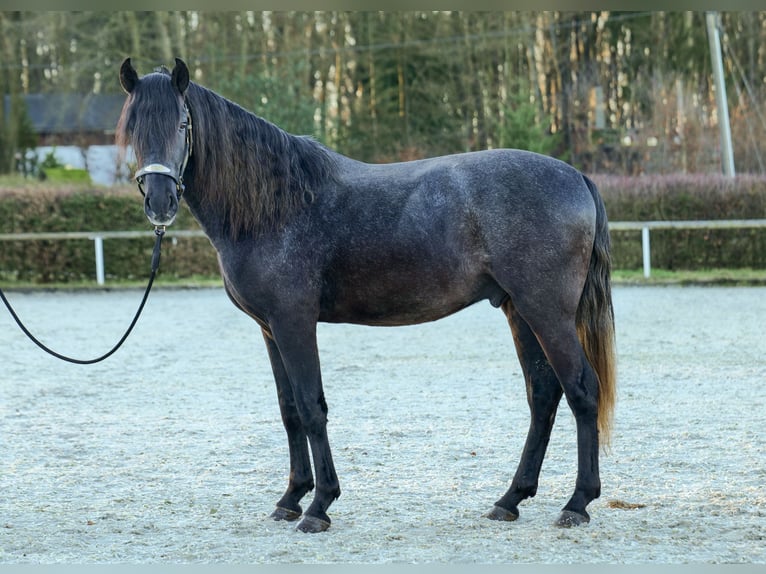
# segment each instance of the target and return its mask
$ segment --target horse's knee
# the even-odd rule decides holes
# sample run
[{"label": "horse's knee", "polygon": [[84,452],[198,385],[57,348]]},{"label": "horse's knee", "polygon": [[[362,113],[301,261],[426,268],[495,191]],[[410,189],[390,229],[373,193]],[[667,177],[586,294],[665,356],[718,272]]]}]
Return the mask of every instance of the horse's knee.
[{"label": "horse's knee", "polygon": [[324,417],[312,417],[306,422],[304,422],[304,428],[308,437],[315,436],[323,436],[326,432],[326,423],[327,419]]},{"label": "horse's knee", "polygon": [[301,418],[296,411],[295,413],[283,414],[282,417],[282,421],[285,428],[288,432],[303,432],[303,424]]},{"label": "horse's knee", "polygon": [[305,432],[309,435],[320,433],[324,433],[327,423],[328,408],[322,392],[316,402],[303,402],[298,405],[297,413],[301,424]]}]

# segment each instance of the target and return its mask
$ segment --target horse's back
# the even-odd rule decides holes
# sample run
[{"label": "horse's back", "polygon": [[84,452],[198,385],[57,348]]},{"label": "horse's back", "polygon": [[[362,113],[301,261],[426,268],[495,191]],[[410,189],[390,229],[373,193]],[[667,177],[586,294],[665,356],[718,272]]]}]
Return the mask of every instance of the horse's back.
[{"label": "horse's back", "polygon": [[518,247],[530,242],[567,242],[582,234],[592,236],[595,228],[596,210],[594,200],[582,174],[569,164],[551,157],[523,150],[500,149],[449,155],[408,162],[376,165],[356,163],[352,169],[345,169],[344,181],[348,192],[355,195],[368,214],[375,210],[377,217],[414,220],[421,232],[443,229],[454,233],[456,228],[471,231],[461,237],[507,248]]},{"label": "horse's back", "polygon": [[560,208],[577,208],[590,203],[590,195],[581,173],[566,162],[530,151],[511,149],[497,149],[447,155],[413,161],[384,164],[368,164],[353,161],[342,169],[342,180],[348,187],[358,191],[373,187],[391,194],[404,196],[414,192],[422,194],[436,194],[454,201],[462,199],[484,203],[495,201],[518,207],[546,207],[552,204],[558,204]]}]

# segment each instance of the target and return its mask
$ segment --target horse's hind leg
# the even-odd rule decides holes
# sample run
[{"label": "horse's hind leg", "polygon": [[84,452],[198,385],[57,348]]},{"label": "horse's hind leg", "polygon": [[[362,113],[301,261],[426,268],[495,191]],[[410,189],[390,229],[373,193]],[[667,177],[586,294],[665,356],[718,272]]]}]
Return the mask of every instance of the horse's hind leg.
[{"label": "horse's hind leg", "polygon": [[577,434],[578,468],[575,491],[563,510],[557,522],[558,526],[571,526],[589,522],[589,517],[586,508],[589,503],[600,495],[599,460],[599,442],[597,426],[599,390],[596,374],[586,358],[575,327],[574,317],[556,317],[552,310],[544,319],[542,314],[536,316],[538,320],[530,325],[535,332],[549,362],[556,374],[576,422]]},{"label": "horse's hind leg", "polygon": [[512,521],[519,517],[518,504],[524,499],[535,496],[537,490],[539,474],[549,441],[557,410],[562,394],[561,386],[534,334],[524,319],[516,311],[509,300],[503,306],[512,330],[515,345],[525,379],[526,389],[531,418],[529,430],[519,465],[510,487],[503,497],[496,502],[494,507],[486,516],[491,519]]},{"label": "horse's hind leg", "polygon": [[280,409],[284,426],[287,433],[290,461],[290,472],[287,490],[277,504],[276,508],[271,517],[277,520],[296,520],[302,515],[302,509],[299,503],[305,494],[314,488],[314,483],[310,461],[307,436],[300,419],[292,389],[280,354],[275,343],[268,333],[264,331],[264,336],[276,384]]}]

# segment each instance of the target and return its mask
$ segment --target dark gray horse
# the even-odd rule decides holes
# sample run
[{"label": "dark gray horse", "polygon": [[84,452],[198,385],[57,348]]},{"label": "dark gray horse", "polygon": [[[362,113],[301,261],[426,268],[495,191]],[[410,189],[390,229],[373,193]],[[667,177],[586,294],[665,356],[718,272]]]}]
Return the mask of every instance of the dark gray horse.
[{"label": "dark gray horse", "polygon": [[290,468],[288,487],[272,516],[277,520],[296,520],[303,514],[299,501],[314,488],[316,494],[297,528],[311,533],[326,530],[331,523],[326,509],[341,494],[326,431],[327,407],[323,391],[316,337],[317,321],[374,325],[405,325],[436,320],[485,299],[507,315],[526,382],[531,422],[522,458],[509,488],[487,515],[489,519],[516,520],[519,502],[536,494],[539,473],[562,392],[577,420],[578,469],[575,490],[556,523],[565,527],[589,521],[586,506],[600,494],[599,445],[607,443],[615,393],[613,310],[610,289],[609,235],[603,203],[592,181],[569,165],[551,158],[519,150],[482,151],[386,165],[370,165],[337,154],[309,138],[293,136],[209,90],[190,81],[187,66],[177,58],[173,72],[163,68],[140,78],[127,58],[120,69],[120,81],[128,95],[117,129],[118,144],[133,147],[140,169],[136,174],[149,220],[158,227],[173,223],[181,193],[218,253],[225,289],[233,303],[260,324],[270,357],[289,446]]}]

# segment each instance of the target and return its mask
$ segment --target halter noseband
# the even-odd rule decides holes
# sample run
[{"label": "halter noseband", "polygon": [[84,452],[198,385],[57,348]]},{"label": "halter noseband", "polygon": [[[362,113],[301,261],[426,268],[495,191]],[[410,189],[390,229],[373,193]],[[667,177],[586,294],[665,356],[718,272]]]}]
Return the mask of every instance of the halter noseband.
[{"label": "halter noseband", "polygon": [[185,154],[177,175],[174,174],[172,169],[160,163],[153,163],[144,166],[137,171],[134,176],[141,194],[145,196],[143,188],[145,174],[158,174],[167,176],[175,181],[177,193],[177,198],[180,200],[185,189],[183,181],[183,175],[192,154],[193,137],[192,139],[192,124],[191,115],[187,106],[186,102],[184,102],[184,109],[186,116]]}]

